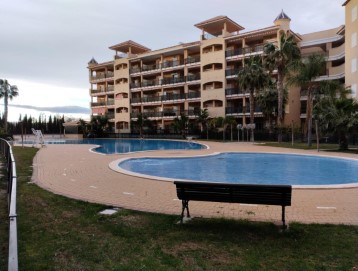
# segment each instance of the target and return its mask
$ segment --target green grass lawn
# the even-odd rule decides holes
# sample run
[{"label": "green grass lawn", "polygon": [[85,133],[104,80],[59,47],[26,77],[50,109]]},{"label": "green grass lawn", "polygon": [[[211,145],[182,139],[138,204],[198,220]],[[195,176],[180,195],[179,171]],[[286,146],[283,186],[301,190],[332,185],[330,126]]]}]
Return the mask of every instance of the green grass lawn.
[{"label": "green grass lawn", "polygon": [[237,220],[197,218],[185,225],[178,225],[179,216],[145,213],[121,209],[117,214],[110,216],[99,215],[98,212],[106,208],[105,206],[78,201],[53,194],[29,183],[32,172],[32,161],[37,149],[14,147],[18,176],[18,226],[19,264],[20,270],[192,270],[358,270],[358,226],[290,224],[288,232],[281,233],[276,226],[270,223],[258,223]]},{"label": "green grass lawn", "polygon": [[[280,143],[274,142],[263,142],[261,143],[267,146],[280,147],[296,149],[317,150],[317,146],[314,142],[311,147],[308,147],[307,143],[295,142],[292,146],[292,142],[284,142]],[[332,144],[324,143],[319,145],[319,150],[321,151],[325,151],[340,152],[338,144]],[[347,153],[353,153],[358,154],[358,146],[354,145],[348,147],[350,148],[346,151],[343,152]]]}]

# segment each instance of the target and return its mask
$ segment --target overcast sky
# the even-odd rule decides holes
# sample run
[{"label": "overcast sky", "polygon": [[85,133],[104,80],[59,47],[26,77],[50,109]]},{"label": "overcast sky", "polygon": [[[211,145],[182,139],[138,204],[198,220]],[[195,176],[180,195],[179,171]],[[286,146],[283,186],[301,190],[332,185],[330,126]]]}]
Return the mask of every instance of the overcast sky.
[{"label": "overcast sky", "polygon": [[[7,78],[10,83],[18,86],[20,95],[10,103],[41,107],[62,106],[76,106],[89,107],[89,88],[87,63],[93,57],[99,62],[112,60],[114,53],[107,47],[130,39],[154,50],[184,42],[197,41],[201,33],[193,24],[220,15],[225,15],[244,27],[248,31],[273,25],[273,21],[282,9],[291,19],[291,29],[301,34],[338,27],[344,23],[344,15],[343,0],[302,0],[298,1],[286,0],[183,0],[179,1],[161,0],[0,0],[0,78]],[[14,117],[9,107],[10,117]]]}]

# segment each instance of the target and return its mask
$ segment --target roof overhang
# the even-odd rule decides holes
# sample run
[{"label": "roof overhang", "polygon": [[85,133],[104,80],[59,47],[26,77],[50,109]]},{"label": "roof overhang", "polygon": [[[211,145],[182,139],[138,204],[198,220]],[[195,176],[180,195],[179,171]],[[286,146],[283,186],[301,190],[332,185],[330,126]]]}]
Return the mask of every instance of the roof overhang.
[{"label": "roof overhang", "polygon": [[342,6],[346,6],[350,1],[351,0],[349,0],[345,1],[342,5]]},{"label": "roof overhang", "polygon": [[134,54],[138,54],[150,51],[150,49],[146,47],[131,40],[129,40],[112,46],[108,48],[119,52],[126,53],[130,52],[129,51],[129,47],[131,49],[131,53]]},{"label": "roof overhang", "polygon": [[226,16],[218,16],[213,18],[199,23],[194,25],[196,27],[210,34],[215,35],[221,34],[224,22],[225,24],[226,22],[226,28],[229,33],[231,33],[242,30],[245,28],[243,27],[232,20]]}]

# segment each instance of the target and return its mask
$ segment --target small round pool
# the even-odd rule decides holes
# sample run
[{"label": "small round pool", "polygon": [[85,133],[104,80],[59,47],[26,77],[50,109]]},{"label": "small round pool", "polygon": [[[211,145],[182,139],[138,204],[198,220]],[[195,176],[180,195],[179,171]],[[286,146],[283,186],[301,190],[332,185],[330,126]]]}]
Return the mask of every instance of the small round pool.
[{"label": "small round pool", "polygon": [[[45,140],[45,144],[87,144],[98,145],[98,147],[94,148],[93,151],[105,154],[125,153],[145,151],[162,150],[193,150],[204,149],[207,147],[201,144],[189,141],[164,140],[138,139],[93,139],[71,140]],[[34,144],[34,141],[24,141],[24,144]],[[17,142],[15,143],[21,144],[21,142]]]},{"label": "small round pool", "polygon": [[358,183],[357,177],[358,167],[358,160],[354,159],[345,159],[328,157],[293,154],[261,153],[221,153],[216,155],[205,156],[174,158],[137,158],[127,159],[120,162],[116,161],[116,166],[119,171],[140,176],[146,175],[150,177],[165,180],[184,180],[233,183],[270,184],[311,185],[333,185]]}]

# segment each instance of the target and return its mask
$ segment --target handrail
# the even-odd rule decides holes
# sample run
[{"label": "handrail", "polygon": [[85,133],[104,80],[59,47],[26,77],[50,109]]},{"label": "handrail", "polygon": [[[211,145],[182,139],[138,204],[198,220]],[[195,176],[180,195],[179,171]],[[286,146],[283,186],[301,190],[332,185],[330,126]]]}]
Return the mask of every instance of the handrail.
[{"label": "handrail", "polygon": [[8,270],[14,271],[18,271],[18,257],[17,224],[16,201],[17,184],[16,163],[13,154],[12,149],[8,141],[0,138],[0,151],[2,155],[4,155],[7,162],[8,194],[8,201],[9,223],[9,240],[8,263]]}]

